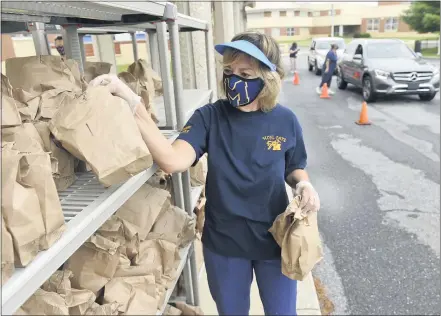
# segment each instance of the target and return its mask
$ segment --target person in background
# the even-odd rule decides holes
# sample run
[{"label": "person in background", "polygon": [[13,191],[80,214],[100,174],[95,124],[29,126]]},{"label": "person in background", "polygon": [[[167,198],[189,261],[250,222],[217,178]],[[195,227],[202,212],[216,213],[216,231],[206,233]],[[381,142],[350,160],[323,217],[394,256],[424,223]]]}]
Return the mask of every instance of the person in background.
[{"label": "person in background", "polygon": [[291,73],[293,73],[297,70],[296,68],[296,64],[297,54],[299,50],[298,46],[296,42],[293,42],[290,48],[290,55],[291,69]]},{"label": "person in background", "polygon": [[57,36],[55,39],[55,47],[58,52],[63,60],[65,59],[64,41],[63,40],[62,36]]},{"label": "person in background", "polygon": [[184,171],[195,165],[201,156],[208,152],[208,163],[206,215],[202,238],[205,263],[210,292],[217,306],[219,315],[249,315],[250,305],[250,288],[255,274],[265,315],[296,315],[297,282],[281,274],[281,249],[268,230],[278,215],[284,212],[289,203],[285,181],[301,196],[301,209],[306,213],[319,211],[320,201],[306,171],[307,155],[301,125],[292,110],[277,103],[284,74],[279,46],[273,38],[258,32],[247,31],[236,35],[231,42],[218,45],[214,48],[223,56],[223,74],[222,87],[226,97],[197,109],[182,130],[177,140],[172,145],[161,133],[137,95],[114,75],[105,75],[95,78],[89,85],[99,85],[103,82],[110,82],[109,89],[112,93],[126,100],[133,112],[142,136],[158,166],[167,173],[175,173]]},{"label": "person in background", "polygon": [[337,59],[338,61],[337,53],[338,45],[336,44],[331,44],[331,48],[329,52],[327,54],[322,70],[322,77],[320,85],[316,88],[316,92],[320,95],[322,91],[322,87],[326,82],[328,89],[328,93],[332,95],[335,94],[330,88],[333,75],[337,65]]}]

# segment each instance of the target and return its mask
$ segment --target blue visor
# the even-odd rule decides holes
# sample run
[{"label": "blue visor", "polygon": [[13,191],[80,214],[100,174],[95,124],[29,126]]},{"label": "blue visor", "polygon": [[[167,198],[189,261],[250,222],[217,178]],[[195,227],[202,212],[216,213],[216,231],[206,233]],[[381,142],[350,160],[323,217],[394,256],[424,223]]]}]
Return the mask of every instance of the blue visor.
[{"label": "blue visor", "polygon": [[226,48],[232,48],[243,52],[258,60],[268,67],[272,71],[276,71],[276,66],[272,63],[269,60],[261,50],[253,44],[247,41],[243,40],[235,41],[217,45],[215,47],[216,51],[222,55],[223,55]]}]

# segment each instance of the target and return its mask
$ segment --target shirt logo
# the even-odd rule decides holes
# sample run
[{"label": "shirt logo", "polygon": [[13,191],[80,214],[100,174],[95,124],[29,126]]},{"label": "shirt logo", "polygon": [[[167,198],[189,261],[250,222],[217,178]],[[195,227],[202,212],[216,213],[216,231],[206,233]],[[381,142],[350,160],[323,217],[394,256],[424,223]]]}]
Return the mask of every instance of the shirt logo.
[{"label": "shirt logo", "polygon": [[188,125],[184,127],[181,131],[181,133],[185,133],[185,134],[189,132],[190,131],[192,126],[190,125]]},{"label": "shirt logo", "polygon": [[282,144],[286,142],[286,138],[285,138],[281,136],[277,136],[269,135],[270,136],[265,136],[262,138],[265,142],[266,140],[267,150],[270,151],[281,151],[282,149]]}]

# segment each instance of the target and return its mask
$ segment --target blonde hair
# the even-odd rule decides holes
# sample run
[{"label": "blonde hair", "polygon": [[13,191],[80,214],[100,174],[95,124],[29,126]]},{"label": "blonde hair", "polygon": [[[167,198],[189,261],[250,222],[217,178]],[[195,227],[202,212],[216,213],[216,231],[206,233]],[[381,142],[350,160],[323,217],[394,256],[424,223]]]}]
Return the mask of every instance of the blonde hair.
[{"label": "blonde hair", "polygon": [[[277,103],[279,94],[281,89],[281,82],[285,74],[281,62],[281,58],[280,49],[276,41],[271,37],[259,32],[253,31],[246,31],[235,36],[231,41],[245,40],[253,44],[260,49],[269,60],[272,63],[276,66],[276,71],[272,72],[269,68],[256,59],[238,50],[232,49],[226,49],[223,55],[223,66],[229,66],[242,56],[248,57],[251,61],[252,65],[256,72],[258,77],[262,78],[265,84],[257,99],[260,110],[267,112],[271,111]],[[221,83],[221,88],[225,96],[225,88],[223,83]]]}]

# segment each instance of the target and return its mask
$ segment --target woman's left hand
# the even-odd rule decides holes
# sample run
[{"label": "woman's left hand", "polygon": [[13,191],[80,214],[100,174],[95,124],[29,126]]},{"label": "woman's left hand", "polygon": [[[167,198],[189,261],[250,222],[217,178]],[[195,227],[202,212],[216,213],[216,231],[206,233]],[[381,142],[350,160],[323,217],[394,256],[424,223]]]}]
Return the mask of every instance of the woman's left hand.
[{"label": "woman's left hand", "polygon": [[295,194],[301,196],[300,206],[301,210],[305,212],[306,213],[313,212],[317,212],[320,208],[320,200],[318,194],[312,185],[309,181],[300,181],[296,186]]}]

